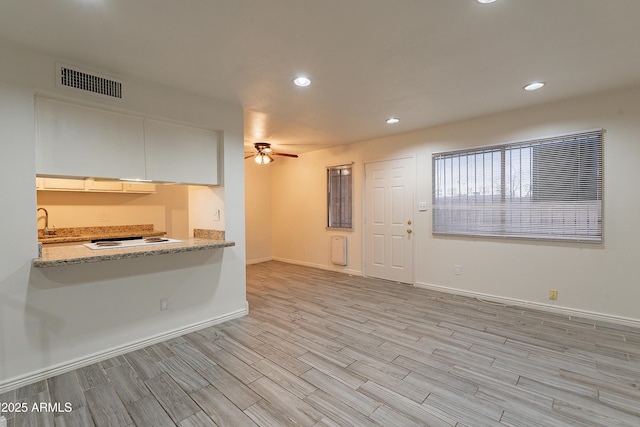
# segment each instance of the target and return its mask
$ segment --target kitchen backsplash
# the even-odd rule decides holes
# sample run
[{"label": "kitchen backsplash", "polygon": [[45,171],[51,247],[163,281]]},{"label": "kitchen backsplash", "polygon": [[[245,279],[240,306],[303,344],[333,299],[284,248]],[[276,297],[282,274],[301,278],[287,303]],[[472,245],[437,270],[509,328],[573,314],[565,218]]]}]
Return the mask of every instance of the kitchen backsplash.
[{"label": "kitchen backsplash", "polygon": [[225,240],[225,231],[217,230],[203,229],[199,229],[195,228],[194,231],[194,237],[199,238],[219,240]]}]

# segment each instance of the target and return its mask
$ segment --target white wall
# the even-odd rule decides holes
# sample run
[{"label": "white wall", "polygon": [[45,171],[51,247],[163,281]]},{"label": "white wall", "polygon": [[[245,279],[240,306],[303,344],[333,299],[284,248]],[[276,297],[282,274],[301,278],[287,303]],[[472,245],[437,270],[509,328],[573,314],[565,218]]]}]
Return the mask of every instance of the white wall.
[{"label": "white wall", "polygon": [[[431,153],[440,151],[541,137],[601,127],[605,129],[604,245],[547,243],[517,240],[433,237],[431,233],[431,211],[414,213],[414,229],[416,262],[415,279],[416,285],[445,288],[461,293],[490,296],[513,300],[550,302],[546,298],[549,288],[560,290],[555,308],[634,323],[640,321],[640,292],[635,265],[640,257],[640,227],[637,220],[640,209],[640,197],[636,195],[640,174],[637,164],[640,153],[640,86],[600,94],[519,110],[305,154],[298,159],[272,165],[271,190],[273,218],[273,259],[359,274],[363,273],[362,222],[356,221],[354,232],[349,233],[348,267],[335,267],[330,262],[329,236],[334,232],[326,230],[326,166],[354,161],[354,218],[362,218],[363,165],[366,161],[414,156],[417,163],[416,201],[427,201],[431,205]],[[463,275],[455,276],[453,265],[462,265]],[[252,175],[247,176],[247,187],[253,186]],[[254,245],[250,234],[248,247]]]},{"label": "white wall", "polygon": [[[267,165],[258,165],[251,159],[245,160],[245,179],[247,183],[245,191],[246,221],[247,251],[247,264],[267,261],[272,259],[273,250],[272,229],[272,202],[271,173],[273,164]],[[277,188],[272,191],[277,194]]]},{"label": "white wall", "polygon": [[[199,186],[189,186],[188,196],[189,202],[189,235],[193,237],[193,231],[195,228],[219,230],[225,231],[225,190],[224,186],[217,187]],[[232,208],[227,203],[227,208],[235,221],[236,217],[239,213],[240,205]],[[220,214],[219,219],[214,219],[214,210],[218,210]],[[234,182],[231,187],[235,188],[236,183]]]},{"label": "white wall", "polygon": [[[228,105],[143,81],[126,77],[126,99],[122,102],[103,101],[91,96],[83,96],[82,100],[118,109],[224,131],[222,173],[224,188],[208,189],[210,202],[199,200],[201,206],[213,206],[215,194],[222,198],[227,215],[224,223],[227,239],[235,241],[237,246],[223,249],[45,269],[31,268],[31,259],[37,256],[35,170],[34,93],[64,97],[70,94],[54,86],[55,60],[64,60],[29,51],[0,42],[0,55],[3,64],[0,73],[0,194],[2,198],[0,213],[0,234],[4,243],[0,246],[0,392],[37,379],[39,374],[46,375],[97,359],[166,334],[208,322],[213,322],[246,312],[244,208],[243,116],[241,107]],[[170,310],[159,313],[159,298],[169,298]],[[79,64],[91,69],[91,64]]]}]

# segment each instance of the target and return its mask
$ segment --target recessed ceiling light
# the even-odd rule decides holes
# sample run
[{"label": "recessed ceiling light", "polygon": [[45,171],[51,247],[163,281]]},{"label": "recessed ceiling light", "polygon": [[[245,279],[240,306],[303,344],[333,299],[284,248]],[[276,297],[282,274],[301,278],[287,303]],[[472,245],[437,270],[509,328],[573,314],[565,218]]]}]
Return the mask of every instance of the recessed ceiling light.
[{"label": "recessed ceiling light", "polygon": [[311,84],[311,80],[308,77],[304,76],[299,76],[293,80],[294,84],[300,87],[305,87],[310,85]]},{"label": "recessed ceiling light", "polygon": [[479,3],[483,4],[487,4],[495,2],[497,0],[477,0]]},{"label": "recessed ceiling light", "polygon": [[390,119],[389,117],[386,121],[387,124],[395,124],[399,122],[400,120],[398,118],[392,117]]},{"label": "recessed ceiling light", "polygon": [[539,89],[545,86],[546,84],[546,82],[536,81],[537,82],[532,82],[524,86],[523,89],[527,91],[534,91]]}]

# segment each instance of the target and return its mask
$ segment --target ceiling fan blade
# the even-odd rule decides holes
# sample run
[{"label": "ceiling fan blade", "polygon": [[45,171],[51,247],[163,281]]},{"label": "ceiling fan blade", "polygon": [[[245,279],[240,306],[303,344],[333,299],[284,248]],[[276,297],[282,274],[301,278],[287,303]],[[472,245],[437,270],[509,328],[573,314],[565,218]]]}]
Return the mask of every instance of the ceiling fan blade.
[{"label": "ceiling fan blade", "polygon": [[296,158],[300,157],[296,154],[280,153],[273,152],[275,153],[271,153],[271,154],[279,156],[284,156]]},{"label": "ceiling fan blade", "polygon": [[246,159],[256,156],[256,153],[249,155],[244,157],[244,159]]}]

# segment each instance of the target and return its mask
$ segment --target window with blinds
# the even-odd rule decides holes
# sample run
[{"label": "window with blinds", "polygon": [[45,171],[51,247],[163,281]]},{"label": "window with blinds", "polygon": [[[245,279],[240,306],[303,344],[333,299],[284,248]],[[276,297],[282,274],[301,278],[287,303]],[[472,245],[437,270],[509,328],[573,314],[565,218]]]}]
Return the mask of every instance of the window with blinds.
[{"label": "window with blinds", "polygon": [[434,154],[432,158],[433,184],[433,234],[526,238],[586,242],[602,242],[603,140],[603,130],[593,130],[575,134],[468,150]]},{"label": "window with blinds", "polygon": [[352,229],[352,164],[336,166],[327,168],[328,192],[328,227],[333,228]]}]

